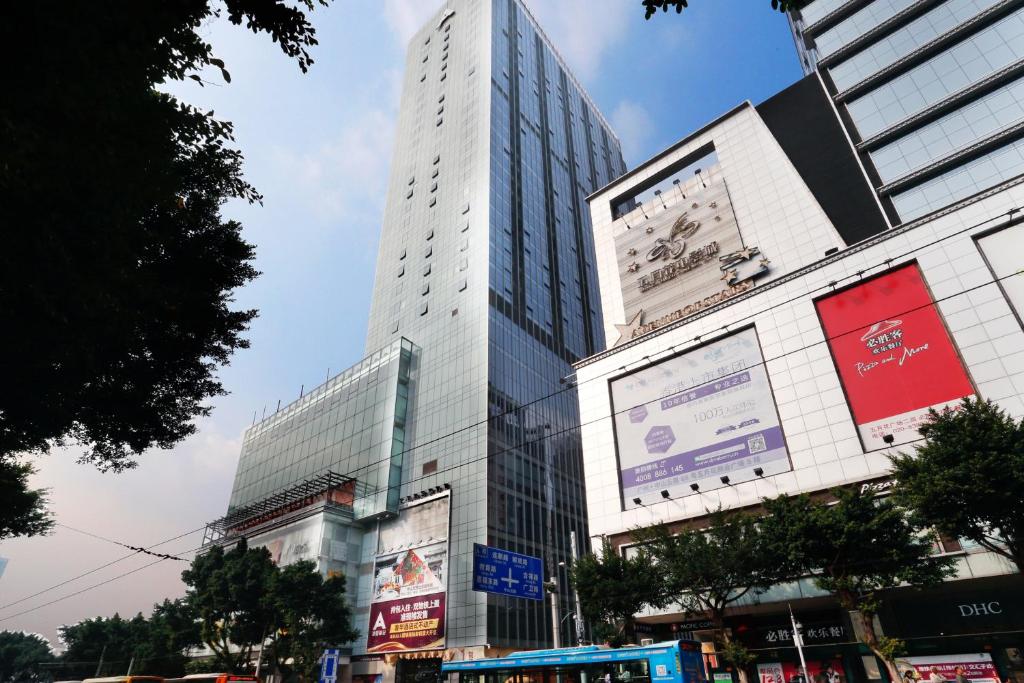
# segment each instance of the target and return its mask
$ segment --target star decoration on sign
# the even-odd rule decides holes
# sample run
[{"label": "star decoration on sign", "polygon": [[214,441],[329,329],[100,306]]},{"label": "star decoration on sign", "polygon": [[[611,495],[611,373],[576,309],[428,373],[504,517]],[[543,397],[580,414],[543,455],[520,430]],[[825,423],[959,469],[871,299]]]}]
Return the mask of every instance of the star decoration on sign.
[{"label": "star decoration on sign", "polygon": [[627,268],[628,272],[633,273],[634,273],[638,271],[640,267],[638,263],[636,262],[631,262]]},{"label": "star decoration on sign", "polygon": [[744,247],[743,249],[736,252],[735,253],[736,256],[741,258],[744,260],[749,260],[756,252],[756,248]]},{"label": "star decoration on sign", "polygon": [[709,203],[710,208],[717,208],[717,206],[718,206],[716,201],[713,201]]},{"label": "star decoration on sign", "polygon": [[616,346],[633,338],[636,331],[643,323],[643,310],[641,309],[635,314],[631,320],[625,324],[614,324],[620,335],[613,346]]},{"label": "star decoration on sign", "polygon": [[691,206],[691,209],[696,209],[699,207],[698,203],[694,202]]},{"label": "star decoration on sign", "polygon": [[647,235],[648,234],[652,234],[654,232],[654,228],[652,226],[648,226],[645,231]]},{"label": "star decoration on sign", "polygon": [[727,269],[729,270],[724,270],[720,279],[726,282],[730,282],[735,279],[738,275],[737,269]]},{"label": "star decoration on sign", "polygon": [[627,255],[631,256],[635,256],[637,254],[637,250],[635,248],[631,248],[627,250]]},{"label": "star decoration on sign", "polygon": [[762,257],[759,261],[759,265],[763,267],[767,267],[770,263],[770,260],[766,257]]}]

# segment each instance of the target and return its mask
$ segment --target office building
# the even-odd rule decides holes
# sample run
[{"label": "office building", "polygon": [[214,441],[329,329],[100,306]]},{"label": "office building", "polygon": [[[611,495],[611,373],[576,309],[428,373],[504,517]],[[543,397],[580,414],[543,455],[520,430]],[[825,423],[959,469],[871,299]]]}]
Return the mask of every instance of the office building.
[{"label": "office building", "polygon": [[[954,405],[966,395],[991,399],[1017,419],[1024,415],[1024,281],[1022,271],[1024,186],[1018,184],[967,198],[939,212],[889,228],[874,188],[848,142],[814,73],[763,103],[739,105],[590,196],[607,349],[576,363],[591,545],[607,539],[616,553],[634,553],[636,527],[700,528],[717,507],[758,512],[763,498],[804,492],[824,498],[834,486],[860,487],[884,496],[890,486],[888,453],[912,448],[928,409]],[[968,663],[1003,681],[1023,679],[1019,614],[1024,598],[1018,573],[1009,561],[962,539],[940,538],[934,551],[956,558],[957,576],[937,589],[887,591],[879,617],[880,633],[907,641],[909,663],[924,669]],[[855,641],[854,623],[833,597],[807,578],[746,595],[725,613],[731,636],[758,656],[747,670],[748,680],[801,680],[788,607],[803,622],[807,674],[816,680],[830,666],[843,680],[882,681],[884,667]],[[685,637],[703,640],[709,667],[726,676],[712,642],[713,625],[706,614],[689,614],[677,605],[638,614],[638,636],[656,641]]]},{"label": "office building", "polygon": [[325,572],[346,572],[361,639],[340,653],[341,674],[368,683],[434,676],[442,658],[473,657],[551,645],[555,629],[550,602],[473,591],[473,557],[476,544],[543,558],[545,579],[556,579],[560,642],[568,643],[574,630],[566,570],[571,532],[587,541],[577,398],[567,378],[575,361],[605,348],[604,330],[593,262],[594,246],[586,195],[625,172],[618,139],[520,0],[450,0],[412,38],[409,45],[364,360],[247,431],[228,515],[210,526],[209,541],[227,543],[245,533],[254,545],[266,545],[282,562],[316,557]]},{"label": "office building", "polygon": [[813,0],[789,17],[805,74],[818,73],[893,226],[900,225],[1018,183],[1024,178],[1024,4],[1016,0]]}]

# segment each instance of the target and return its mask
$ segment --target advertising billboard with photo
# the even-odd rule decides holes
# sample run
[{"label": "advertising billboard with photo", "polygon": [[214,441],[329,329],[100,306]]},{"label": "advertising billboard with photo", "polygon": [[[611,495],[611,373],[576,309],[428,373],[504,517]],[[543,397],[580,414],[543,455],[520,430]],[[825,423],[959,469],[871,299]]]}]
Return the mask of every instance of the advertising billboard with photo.
[{"label": "advertising billboard with photo", "polygon": [[999,683],[1000,678],[990,654],[985,653],[971,654],[936,655],[899,658],[895,662],[904,682],[934,680],[933,674],[937,673],[943,681],[957,681],[960,674],[972,683]]},{"label": "advertising billboard with photo", "polygon": [[720,477],[729,476],[732,483],[756,478],[753,469],[760,468],[765,476],[791,470],[791,466],[756,332],[751,327],[610,381],[621,489],[626,510],[637,506],[633,498],[640,498],[642,504],[662,499],[661,491],[667,490],[672,498],[693,494],[690,484],[697,482],[702,490],[723,486]]},{"label": "advertising billboard with photo", "polygon": [[374,567],[373,583],[366,651],[380,653],[443,648],[445,644],[446,599],[448,564],[449,497],[445,496],[401,511],[398,518],[381,524]]},{"label": "advertising billboard with photo", "polygon": [[302,560],[318,561],[320,557],[323,531],[323,523],[321,517],[315,517],[285,526],[268,532],[250,537],[248,542],[250,547],[264,547],[268,549],[275,564],[283,567]]},{"label": "advertising billboard with photo", "polygon": [[918,426],[928,417],[928,409],[955,406],[961,399],[974,393],[971,383],[917,265],[909,264],[816,301],[817,310],[856,424],[866,450],[886,447],[885,435],[893,435],[893,446],[919,439]]},{"label": "advertising billboard with photo", "polygon": [[617,345],[689,316],[751,289],[756,279],[768,272],[768,261],[756,246],[746,245],[741,235],[725,181],[716,162],[700,178],[661,193],[656,201],[644,203],[628,214],[614,236],[624,307],[624,318]]}]

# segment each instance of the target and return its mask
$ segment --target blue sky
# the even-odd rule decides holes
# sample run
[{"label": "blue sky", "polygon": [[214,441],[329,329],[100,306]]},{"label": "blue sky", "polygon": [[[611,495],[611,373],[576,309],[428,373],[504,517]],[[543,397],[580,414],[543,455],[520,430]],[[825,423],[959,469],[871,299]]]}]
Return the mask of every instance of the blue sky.
[{"label": "blue sky", "polygon": [[[259,279],[238,293],[237,305],[261,310],[248,336],[253,346],[238,353],[220,375],[230,394],[214,402],[214,414],[200,424],[200,433],[171,451],[146,454],[135,471],[106,476],[74,463],[74,452],[58,452],[40,461],[36,485],[50,487],[58,523],[135,545],[147,545],[199,527],[224,513],[244,430],[261,413],[289,400],[362,357],[406,41],[441,4],[440,0],[338,0],[312,14],[319,38],[311,71],[305,75],[268,40],[217,20],[202,29],[233,76],[230,86],[211,73],[208,86],[171,84],[171,92],[234,123],[248,178],[266,197],[262,206],[228,205],[225,213],[243,222],[245,238],[257,246]],[[640,0],[527,0],[535,16],[618,134],[630,168],[744,100],[759,102],[801,77],[785,17],[771,10],[769,0],[695,0],[683,14],[661,14],[645,23]],[[0,628],[36,631],[56,641],[56,626],[91,616],[145,612],[156,601],[181,595],[180,563],[164,562],[96,589],[21,616],[12,615],[137,568],[150,561],[134,557],[0,612]],[[0,607],[127,554],[123,548],[60,526],[51,537],[0,542],[0,556],[11,559],[0,581]],[[163,552],[184,552],[200,544],[201,533],[161,546]]]}]

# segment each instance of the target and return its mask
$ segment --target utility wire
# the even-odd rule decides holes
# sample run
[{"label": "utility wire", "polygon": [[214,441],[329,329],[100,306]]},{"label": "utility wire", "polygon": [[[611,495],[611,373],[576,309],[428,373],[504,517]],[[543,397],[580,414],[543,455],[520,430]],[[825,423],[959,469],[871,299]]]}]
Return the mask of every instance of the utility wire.
[{"label": "utility wire", "polygon": [[[160,558],[181,561],[189,561],[182,558],[168,554],[154,552],[144,547],[135,546],[108,538],[86,531],[69,526],[58,522],[56,526],[68,529],[75,532],[100,540],[132,550],[137,554],[140,553]],[[204,528],[205,526],[187,533],[194,533]],[[181,536],[175,537],[180,538]]]},{"label": "utility wire", "polygon": [[[102,565],[75,576],[9,603],[0,606],[0,611],[22,603],[33,598],[71,583],[113,565],[125,560],[137,556],[139,552],[135,551]],[[202,530],[205,526],[184,533],[149,546],[151,548],[155,548],[185,537]],[[76,529],[75,530],[88,535],[93,535]],[[119,545],[123,545],[116,541],[109,541]]]},{"label": "utility wire", "polygon": [[[637,362],[638,366],[651,365],[651,356],[667,352],[674,353],[677,347],[687,343],[700,342],[703,337],[713,336],[716,332],[727,331],[729,327],[741,327],[741,323],[819,292],[835,289],[839,283],[849,279],[861,278],[870,270],[883,266],[888,267],[895,261],[951,238],[979,228],[992,221],[1005,217],[1012,221],[1014,215],[1022,210],[1018,207],[1014,207],[1005,213],[992,217],[909,250],[899,255],[890,257],[875,265],[867,267],[847,276],[830,282],[822,286],[768,306],[754,313],[741,317],[717,330],[701,335],[697,335],[693,339],[661,349],[645,356]],[[514,446],[494,452],[488,452],[481,456],[388,487],[386,491],[414,482],[456,470],[465,466],[514,451],[520,450],[524,447],[575,431],[583,427],[595,424],[648,403],[644,402],[600,417],[593,420],[550,433],[537,439],[528,440]],[[458,429],[403,450],[402,455],[461,433],[487,424],[494,419],[523,410],[540,402],[578,388],[581,383],[577,383],[517,406],[509,410],[494,414],[481,421]],[[183,558],[170,556],[165,557],[158,555],[159,559],[154,562],[55,600],[16,614],[0,618],[1,622],[69,598],[154,565],[167,559],[187,561]],[[977,290],[997,283],[1017,275],[1024,275],[1024,269],[1001,277],[996,277],[989,281],[946,296],[906,311],[898,312],[891,315],[904,315]],[[789,351],[736,371],[749,370],[786,357],[852,333],[860,329],[859,327]],[[586,382],[594,381],[625,370],[628,364],[591,377]],[[350,475],[392,460],[390,456],[352,470]],[[115,543],[140,552],[139,548],[97,536],[102,540]],[[691,390],[717,380],[712,379],[707,382],[698,383],[680,391]],[[353,499],[360,500],[381,493],[381,491],[374,491]],[[29,597],[34,597],[53,588],[41,591]],[[202,548],[200,546],[187,552],[193,552]],[[193,533],[199,529],[182,535]],[[20,602],[30,598],[23,598]]]},{"label": "utility wire", "polygon": [[[385,491],[389,491],[404,485],[458,469],[467,465],[518,450],[554,437],[564,435],[634,409],[661,400],[660,398],[625,407],[587,422],[582,422],[565,429],[551,432],[542,437],[522,442],[517,445],[494,452],[488,452],[481,456],[441,469],[431,473],[389,486]],[[763,366],[770,362],[781,359],[850,334],[858,332],[863,327],[858,327],[785,352],[770,358],[764,358],[761,362],[734,370],[733,374]],[[966,289],[911,309],[892,313],[891,315],[902,315],[936,305],[941,302],[990,286],[1014,276],[1024,275],[1024,269]],[[679,393],[692,390],[722,379],[715,378],[679,389]],[[383,491],[375,491],[354,498],[354,501],[377,495]],[[646,365],[652,365],[650,356],[645,356],[643,360]],[[673,352],[676,346],[671,346],[656,353],[666,351]],[[624,366],[613,371],[618,372],[626,368]],[[722,327],[723,331],[733,324]],[[705,336],[714,338],[713,333]]]},{"label": "utility wire", "polygon": [[[37,611],[43,608],[63,601],[89,591],[103,586],[148,568],[165,561],[168,558],[159,558],[159,559],[92,585],[86,587],[74,592],[19,612],[6,616],[0,617],[0,622],[7,621],[14,618]],[[199,551],[203,546],[197,547],[183,552],[188,553]]]},{"label": "utility wire", "polygon": [[[450,467],[425,476],[432,477],[437,474],[457,469],[466,465],[508,452],[521,449],[525,446],[540,442],[614,417],[619,414],[625,413],[635,408],[660,399],[653,400],[626,407],[595,419],[530,441],[526,441],[512,447],[493,453],[488,453],[483,456]],[[104,585],[164,561],[169,558],[161,557],[155,561],[138,568],[46,603],[15,614],[0,618],[1,622],[34,611]],[[903,315],[934,306],[941,302],[960,296],[1015,276],[1024,275],[1023,270],[966,289],[907,310],[894,313],[891,315]],[[734,371],[734,373],[761,367],[770,361],[777,360],[846,335],[858,332],[862,328],[859,327],[783,353],[755,364]],[[689,391],[704,385],[720,380],[719,377],[694,384],[680,391]],[[184,552],[194,552],[204,546]],[[415,481],[424,477],[411,480]]]},{"label": "utility wire", "polygon": [[[1021,213],[1021,207],[1013,207],[1007,211],[980,221],[976,223],[918,246],[845,276],[738,318],[718,330],[714,330],[660,350],[641,358],[635,364],[639,366],[649,363],[652,355],[673,351],[683,344],[700,342],[702,338],[710,336],[729,327],[736,327],[781,307],[789,305],[807,297],[833,290],[844,281],[863,279],[864,275],[875,268],[890,267],[892,263],[957,236],[976,230],[993,221],[1004,218],[1011,222],[1015,214]],[[495,413],[484,419],[403,449],[400,454],[391,455],[366,464],[348,472],[348,477],[388,462],[397,455],[404,457],[413,451],[439,442],[485,425],[496,419],[524,410],[542,402],[578,388],[582,383],[576,382],[535,399],[519,404],[513,408]],[[584,383],[595,381],[626,370],[629,363],[587,379]],[[378,491],[358,497],[361,499],[380,492]]]}]

